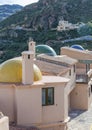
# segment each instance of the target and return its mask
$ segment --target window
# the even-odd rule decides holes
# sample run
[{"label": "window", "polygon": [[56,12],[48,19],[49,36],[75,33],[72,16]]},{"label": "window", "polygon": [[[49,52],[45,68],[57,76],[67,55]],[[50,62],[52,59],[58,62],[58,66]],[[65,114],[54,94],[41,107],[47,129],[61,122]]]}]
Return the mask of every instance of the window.
[{"label": "window", "polygon": [[71,70],[69,70],[69,76],[71,76]]},{"label": "window", "polygon": [[76,68],[74,64],[74,74],[76,69]]},{"label": "window", "polygon": [[43,88],[42,91],[42,106],[53,105],[54,103],[54,88],[52,87],[48,88]]},{"label": "window", "polygon": [[92,85],[90,85],[89,90],[89,98],[92,93]]},{"label": "window", "polygon": [[91,94],[92,92],[92,84],[91,86]]},{"label": "window", "polygon": [[28,59],[30,59],[30,55],[28,55]]},{"label": "window", "polygon": [[86,64],[86,74],[90,69],[90,64]]}]

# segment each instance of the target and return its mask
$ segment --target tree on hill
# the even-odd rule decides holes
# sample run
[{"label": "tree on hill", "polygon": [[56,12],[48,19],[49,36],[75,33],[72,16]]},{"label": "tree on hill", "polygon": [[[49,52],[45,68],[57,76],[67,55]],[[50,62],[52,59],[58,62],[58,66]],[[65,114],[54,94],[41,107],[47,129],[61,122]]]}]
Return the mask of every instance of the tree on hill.
[{"label": "tree on hill", "polygon": [[88,23],[78,29],[78,32],[80,36],[92,35],[92,22],[88,22]]}]

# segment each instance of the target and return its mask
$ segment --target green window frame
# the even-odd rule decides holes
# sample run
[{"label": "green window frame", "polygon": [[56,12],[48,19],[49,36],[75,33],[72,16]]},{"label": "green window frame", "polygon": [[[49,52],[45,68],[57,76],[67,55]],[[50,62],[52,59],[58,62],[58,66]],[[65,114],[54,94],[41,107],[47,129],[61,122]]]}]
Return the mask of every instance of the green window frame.
[{"label": "green window frame", "polygon": [[42,88],[42,106],[54,105],[54,87],[49,87],[47,88]]}]

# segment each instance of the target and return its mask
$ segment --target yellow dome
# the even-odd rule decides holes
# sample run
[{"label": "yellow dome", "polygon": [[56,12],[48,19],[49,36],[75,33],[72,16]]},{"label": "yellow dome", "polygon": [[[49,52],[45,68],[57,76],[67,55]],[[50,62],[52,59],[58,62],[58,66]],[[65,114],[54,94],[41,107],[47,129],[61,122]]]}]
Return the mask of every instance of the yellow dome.
[{"label": "yellow dome", "polygon": [[[17,82],[22,82],[22,59],[20,56],[19,58],[15,58],[8,60],[4,62],[0,65],[0,82],[6,82],[10,83],[14,82],[19,83]],[[34,64],[33,69],[34,67],[34,81],[36,81],[41,80],[42,76],[40,69]]]}]

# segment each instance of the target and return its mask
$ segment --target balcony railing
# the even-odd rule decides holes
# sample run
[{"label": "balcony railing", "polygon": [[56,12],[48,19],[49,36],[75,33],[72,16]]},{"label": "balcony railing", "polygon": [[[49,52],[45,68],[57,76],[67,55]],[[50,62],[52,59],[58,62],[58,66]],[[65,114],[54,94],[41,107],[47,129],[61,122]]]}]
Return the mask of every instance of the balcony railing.
[{"label": "balcony railing", "polygon": [[79,83],[88,83],[88,76],[85,74],[76,74],[76,82]]}]

